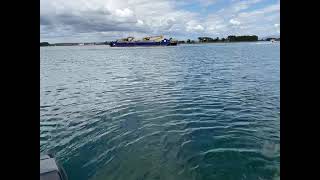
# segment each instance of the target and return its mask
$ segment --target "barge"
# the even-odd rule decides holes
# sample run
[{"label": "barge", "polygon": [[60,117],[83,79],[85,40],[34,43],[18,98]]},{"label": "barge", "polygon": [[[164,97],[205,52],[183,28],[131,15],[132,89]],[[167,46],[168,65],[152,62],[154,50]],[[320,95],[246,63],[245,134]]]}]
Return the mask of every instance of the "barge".
[{"label": "barge", "polygon": [[110,45],[112,47],[128,47],[147,46],[172,46],[177,45],[177,43],[165,38],[161,35],[159,36],[151,36],[142,38],[142,40],[135,40],[135,38],[133,37],[129,37],[114,41],[110,42],[109,46]]}]

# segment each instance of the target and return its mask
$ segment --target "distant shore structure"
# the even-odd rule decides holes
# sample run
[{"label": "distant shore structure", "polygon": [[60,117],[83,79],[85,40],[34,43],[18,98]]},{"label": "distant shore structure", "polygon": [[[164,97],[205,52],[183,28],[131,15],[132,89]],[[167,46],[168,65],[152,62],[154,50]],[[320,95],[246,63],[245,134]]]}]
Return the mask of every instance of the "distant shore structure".
[{"label": "distant shore structure", "polygon": [[135,45],[136,44],[132,42],[138,42],[138,46],[144,43],[146,43],[147,44],[143,46],[153,46],[152,43],[156,44],[156,46],[175,46],[179,44],[192,44],[213,43],[225,43],[242,42],[269,41],[275,42],[280,41],[280,36],[271,36],[259,39],[258,36],[254,35],[244,35],[240,36],[230,35],[229,37],[224,38],[215,37],[217,38],[207,37],[198,37],[198,40],[193,40],[189,39],[185,40],[173,40],[172,38],[166,39],[162,36],[151,36],[145,37],[140,40],[135,40],[135,38],[133,37],[122,38],[122,39],[115,41],[96,42],[86,43],[57,43],[51,44],[48,42],[40,42],[40,46],[79,46],[100,45],[108,45],[112,47],[112,42],[118,42],[114,45],[120,45],[118,43],[128,43],[124,45],[131,46]]},{"label": "distant shore structure", "polygon": [[160,36],[149,36],[145,37],[140,40],[133,37],[129,37],[120,39],[109,43],[110,47],[131,47],[148,46],[168,46],[177,45],[177,43],[170,40],[172,40],[171,38],[167,39],[162,35],[158,35]]}]

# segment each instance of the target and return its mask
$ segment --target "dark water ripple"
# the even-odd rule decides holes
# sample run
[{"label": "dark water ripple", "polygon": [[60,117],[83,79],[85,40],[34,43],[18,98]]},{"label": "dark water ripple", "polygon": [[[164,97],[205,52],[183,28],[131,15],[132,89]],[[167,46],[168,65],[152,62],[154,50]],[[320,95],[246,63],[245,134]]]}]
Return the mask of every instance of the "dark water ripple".
[{"label": "dark water ripple", "polygon": [[230,44],[196,45],[159,48],[110,48],[102,46],[84,47],[57,47],[41,48],[40,131],[40,152],[54,152],[59,161],[65,168],[71,180],[95,179],[123,179],[127,180],[160,179],[169,180],[186,179],[217,179],[221,180],[250,179],[255,180],[280,179],[280,107],[279,44],[255,43],[237,43]]}]

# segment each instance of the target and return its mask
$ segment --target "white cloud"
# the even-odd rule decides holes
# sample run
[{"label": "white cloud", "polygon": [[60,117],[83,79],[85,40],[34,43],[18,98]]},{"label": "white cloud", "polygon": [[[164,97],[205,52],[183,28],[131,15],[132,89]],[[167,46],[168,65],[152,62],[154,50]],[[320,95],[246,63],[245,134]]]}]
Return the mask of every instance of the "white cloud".
[{"label": "white cloud", "polygon": [[231,18],[229,22],[234,25],[240,25],[241,23],[239,21],[232,19]]},{"label": "white cloud", "polygon": [[140,26],[144,24],[144,22],[142,20],[138,19],[137,21],[137,25],[141,25]]},{"label": "white cloud", "polygon": [[187,21],[186,31],[189,32],[196,32],[203,31],[204,29],[204,27],[197,22],[199,21],[192,20],[188,22]]},{"label": "white cloud", "polygon": [[237,2],[232,5],[230,9],[231,9],[231,11],[235,12],[235,13],[246,9],[250,7],[251,5],[261,2],[261,0],[244,0],[246,1],[240,0],[242,1]]},{"label": "white cloud", "polygon": [[276,29],[277,33],[280,33],[280,24],[274,24],[274,25]]},{"label": "white cloud", "polygon": [[200,31],[204,30],[203,26],[199,25],[198,25],[192,29],[196,30],[200,30]]},{"label": "white cloud", "polygon": [[130,9],[126,8],[122,10],[120,9],[116,9],[115,14],[120,17],[130,17],[134,14],[133,13]]}]

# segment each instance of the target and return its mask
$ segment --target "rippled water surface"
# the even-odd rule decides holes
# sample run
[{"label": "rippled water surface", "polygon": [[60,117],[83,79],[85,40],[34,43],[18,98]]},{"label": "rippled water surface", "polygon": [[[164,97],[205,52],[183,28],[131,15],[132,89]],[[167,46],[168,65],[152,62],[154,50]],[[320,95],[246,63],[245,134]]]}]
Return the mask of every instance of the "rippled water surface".
[{"label": "rippled water surface", "polygon": [[62,47],[45,47],[41,48],[40,131],[40,152],[53,152],[66,171],[70,180],[189,180],[193,179],[234,180],[242,179],[259,180],[279,179],[280,173],[280,53],[280,43],[240,43],[224,44],[193,45],[183,45],[175,47],[133,48],[111,48],[104,46]]}]

